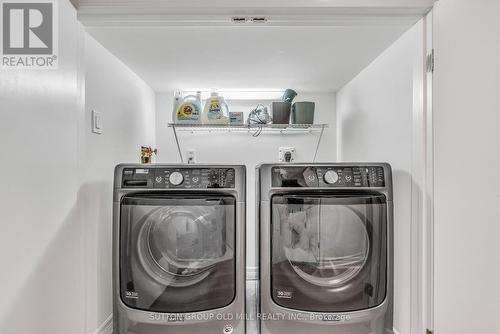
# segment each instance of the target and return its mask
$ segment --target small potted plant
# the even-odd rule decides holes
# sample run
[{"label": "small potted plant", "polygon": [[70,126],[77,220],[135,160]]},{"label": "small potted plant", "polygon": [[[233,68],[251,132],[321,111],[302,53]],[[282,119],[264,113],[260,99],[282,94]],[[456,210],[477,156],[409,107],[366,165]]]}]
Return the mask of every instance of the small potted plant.
[{"label": "small potted plant", "polygon": [[141,146],[141,163],[144,164],[148,164],[152,162],[152,158],[153,154],[156,155],[157,155],[157,149],[152,149],[151,146]]}]

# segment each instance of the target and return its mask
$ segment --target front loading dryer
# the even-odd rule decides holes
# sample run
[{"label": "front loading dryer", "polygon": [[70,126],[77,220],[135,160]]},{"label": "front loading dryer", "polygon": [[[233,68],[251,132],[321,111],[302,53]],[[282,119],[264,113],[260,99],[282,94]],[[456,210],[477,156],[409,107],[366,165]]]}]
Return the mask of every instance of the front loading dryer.
[{"label": "front loading dryer", "polygon": [[173,165],[144,165],[124,164],[116,167],[114,193],[114,276],[114,334],[192,334],[196,333],[219,334],[244,333],[245,289],[245,166]]},{"label": "front loading dryer", "polygon": [[381,163],[335,163],[331,164],[292,164],[262,165],[257,169],[258,187],[258,213],[260,221],[260,326],[262,334],[392,334],[393,289],[392,177],[390,165]]}]

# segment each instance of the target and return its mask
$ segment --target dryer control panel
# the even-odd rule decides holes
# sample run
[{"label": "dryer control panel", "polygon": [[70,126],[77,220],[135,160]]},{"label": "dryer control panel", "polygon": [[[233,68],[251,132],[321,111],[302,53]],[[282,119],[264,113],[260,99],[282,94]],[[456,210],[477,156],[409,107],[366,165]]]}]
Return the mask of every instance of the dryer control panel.
[{"label": "dryer control panel", "polygon": [[284,166],[282,167],[274,167],[272,170],[272,186],[275,187],[340,187],[385,187],[385,180],[384,169],[380,166],[313,166],[309,167],[299,166]]},{"label": "dryer control panel", "polygon": [[197,189],[220,188],[235,188],[235,170],[232,168],[171,168],[153,167],[149,168],[146,167],[142,168],[124,168],[122,178],[122,188],[149,188],[172,189]]}]

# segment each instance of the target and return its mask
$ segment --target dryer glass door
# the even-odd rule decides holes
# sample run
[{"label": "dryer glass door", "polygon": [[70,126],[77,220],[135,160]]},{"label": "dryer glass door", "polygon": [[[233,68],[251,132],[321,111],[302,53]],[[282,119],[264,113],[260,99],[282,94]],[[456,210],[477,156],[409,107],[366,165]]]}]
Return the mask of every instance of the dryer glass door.
[{"label": "dryer glass door", "polygon": [[273,301],[281,306],[300,310],[324,312],[341,312],[366,309],[379,305],[384,300],[386,291],[387,241],[386,233],[387,219],[386,197],[378,194],[337,194],[316,195],[282,194],[272,196],[272,222],[271,226],[272,244],[272,263],[271,274]]},{"label": "dryer glass door", "polygon": [[125,196],[121,201],[120,246],[120,284],[122,301],[129,307],[143,310],[172,313],[202,311],[228,306],[235,297],[235,228],[236,202],[234,197],[227,195],[191,195],[185,194],[137,194]]}]

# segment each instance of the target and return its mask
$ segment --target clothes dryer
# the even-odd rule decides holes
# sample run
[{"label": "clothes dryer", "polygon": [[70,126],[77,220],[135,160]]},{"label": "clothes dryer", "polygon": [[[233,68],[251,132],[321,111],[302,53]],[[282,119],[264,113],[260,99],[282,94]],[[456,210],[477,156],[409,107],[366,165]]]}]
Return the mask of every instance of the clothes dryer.
[{"label": "clothes dryer", "polygon": [[258,216],[260,220],[260,325],[262,334],[392,334],[393,312],[393,219],[391,166],[383,163],[332,163],[328,164],[269,164],[258,167]]},{"label": "clothes dryer", "polygon": [[124,164],[116,167],[114,193],[114,334],[181,334],[208,333],[219,334],[244,333],[245,289],[245,166],[183,165],[144,165]]}]

